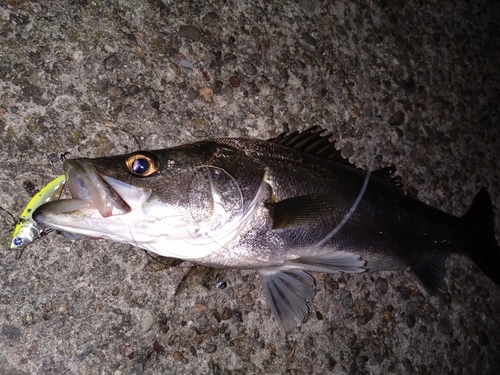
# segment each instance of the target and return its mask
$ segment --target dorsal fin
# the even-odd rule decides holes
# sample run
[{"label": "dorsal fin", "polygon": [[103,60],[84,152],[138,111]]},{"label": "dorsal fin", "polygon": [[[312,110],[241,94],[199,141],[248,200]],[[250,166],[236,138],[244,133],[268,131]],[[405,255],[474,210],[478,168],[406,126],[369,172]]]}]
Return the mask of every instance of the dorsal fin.
[{"label": "dorsal fin", "polygon": [[329,140],[331,134],[319,126],[313,126],[301,132],[297,131],[290,133],[282,133],[276,137],[269,139],[269,141],[307,153],[353,167],[356,167],[345,158],[341,156],[341,152],[334,147],[335,143]]},{"label": "dorsal fin", "polygon": [[[331,133],[317,125],[306,129],[301,132],[297,131],[290,133],[282,133],[276,137],[268,140],[268,141],[304,152],[310,154],[333,161],[340,164],[361,170],[342,156],[340,151],[335,148],[335,143],[330,140]],[[385,181],[403,189],[400,177],[393,176],[396,170],[395,166],[391,166],[372,171],[372,174]]]}]

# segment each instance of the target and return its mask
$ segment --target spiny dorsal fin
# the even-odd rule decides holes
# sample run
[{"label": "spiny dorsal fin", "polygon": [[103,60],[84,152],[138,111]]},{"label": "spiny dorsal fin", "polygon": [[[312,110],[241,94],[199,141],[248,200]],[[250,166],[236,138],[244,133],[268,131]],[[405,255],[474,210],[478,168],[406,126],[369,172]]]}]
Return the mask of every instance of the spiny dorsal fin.
[{"label": "spiny dorsal fin", "polygon": [[[310,154],[333,161],[340,164],[361,170],[341,155],[341,151],[337,150],[333,141],[330,141],[331,134],[325,129],[323,129],[319,126],[313,126],[301,132],[297,131],[288,134],[285,132],[274,138],[269,139],[268,141],[304,152]],[[397,169],[393,166],[382,168],[378,170],[372,171],[372,174],[383,180],[400,188],[403,188],[400,178],[393,175]]]},{"label": "spiny dorsal fin", "polygon": [[297,131],[288,134],[285,132],[274,138],[269,139],[269,141],[313,155],[331,160],[336,162],[354,167],[347,159],[342,157],[341,152],[336,149],[334,145],[335,143],[329,140],[331,133],[325,133],[326,130],[318,126],[313,126],[301,132]]}]

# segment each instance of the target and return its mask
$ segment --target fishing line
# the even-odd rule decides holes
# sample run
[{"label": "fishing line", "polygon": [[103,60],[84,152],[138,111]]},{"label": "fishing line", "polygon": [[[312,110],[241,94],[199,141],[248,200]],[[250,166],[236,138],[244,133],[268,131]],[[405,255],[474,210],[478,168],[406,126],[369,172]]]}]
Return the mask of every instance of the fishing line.
[{"label": "fishing line", "polygon": [[64,162],[67,158],[67,156],[71,155],[71,152],[65,152],[59,155],[59,160],[64,163]]},{"label": "fishing line", "polygon": [[[136,136],[131,132],[121,127],[112,125],[107,125],[106,123],[101,126],[107,127],[105,128],[117,129],[123,132],[132,137],[135,142],[137,145],[137,150],[132,150],[132,152],[141,151],[142,147],[140,142]],[[136,247],[140,248],[140,247],[134,237],[133,231],[132,230],[130,224],[128,224],[128,228],[130,236],[133,242]],[[131,174],[129,182],[129,191],[131,190],[133,177]],[[147,253],[145,249],[143,251]]]},{"label": "fishing line", "polygon": [[[372,145],[372,150],[368,167],[367,173],[364,179],[363,184],[354,202],[348,212],[330,233],[329,233],[321,240],[313,246],[317,248],[322,246],[338,233],[352,216],[359,205],[366,191],[373,170],[375,159],[375,146]],[[368,91],[366,88],[366,84],[367,80],[365,74],[366,71],[357,46],[351,40],[351,47],[355,52],[359,63],[362,79],[362,90]],[[373,98],[372,96],[370,99],[370,106],[372,118],[372,123],[375,124],[375,108]],[[370,135],[367,140],[371,140]]]},{"label": "fishing line", "polygon": [[[4,212],[12,218],[13,222],[10,227],[12,228],[9,230],[14,230],[15,227],[18,222],[14,215],[2,207],[0,205],[0,210]],[[22,256],[24,249],[20,249],[22,250],[17,254],[16,258],[18,259]]]},{"label": "fishing line", "polygon": [[[139,141],[135,135],[128,131],[119,127],[116,128],[118,129],[133,137],[133,138],[137,144],[138,148],[137,150],[131,152],[135,152],[143,150]],[[141,248],[140,247],[134,237],[133,231],[132,231],[130,223],[129,222],[127,226],[131,238],[134,244],[137,248]],[[130,175],[129,184],[129,193],[133,185],[132,184],[134,178],[132,174]],[[152,255],[147,252],[146,250],[142,249],[144,253],[145,253],[150,256],[154,259]]]},{"label": "fishing line", "polygon": [[357,208],[363,197],[366,191],[371,175],[374,163],[374,148],[372,148],[372,154],[370,158],[370,163],[360,191],[357,196],[354,202],[347,213],[332,231],[329,233],[321,240],[314,245],[314,247],[318,248],[322,246],[327,242],[334,236],[336,235],[352,216]]},{"label": "fishing line", "polygon": [[108,128],[117,129],[127,134],[133,138],[136,143],[138,147],[138,150],[136,151],[141,151],[142,149],[140,142],[136,136],[131,132],[118,126],[104,124],[103,126]]},{"label": "fishing line", "polygon": [[[375,146],[372,145],[371,150],[370,160],[365,178],[364,179],[363,184],[354,202],[347,213],[331,232],[329,233],[321,240],[314,245],[315,248],[318,248],[322,246],[327,242],[334,236],[336,235],[352,216],[359,205],[366,191],[373,169],[375,161]],[[375,118],[373,100],[371,100],[372,121],[375,122]],[[370,135],[367,138],[368,141],[372,140]]]},{"label": "fishing line", "polygon": [[[132,228],[130,223],[128,223],[128,230],[134,246],[141,250],[148,257],[154,261],[167,267],[180,267],[180,264],[175,264],[178,259],[176,258],[168,257],[157,254],[154,255],[149,251],[142,248],[135,239],[134,232]],[[131,153],[141,151],[143,150],[140,142],[138,138],[131,132],[119,127],[104,125],[111,128],[115,128],[124,132],[132,137],[138,146],[137,150],[132,150]],[[129,182],[129,191],[132,189],[134,177],[133,175],[130,175]],[[162,261],[161,258],[170,259],[170,261]],[[188,267],[193,267],[191,266],[185,266]]]},{"label": "fishing line", "polygon": [[[160,261],[152,255],[146,250],[141,248],[136,240],[135,240],[133,231],[132,231],[130,223],[128,223],[128,230],[131,238],[135,247],[139,248],[148,256],[159,263],[170,267],[172,265],[169,265]],[[131,132],[127,130],[120,127],[108,125],[103,125],[110,128],[115,128],[127,134],[132,137],[137,145],[137,150],[130,151],[132,152],[143,151],[142,146],[138,138]],[[129,185],[130,186],[129,191],[133,185],[132,183],[134,178],[131,174],[130,176]]]},{"label": "fishing line", "polygon": [[17,222],[17,221],[13,214],[8,211],[7,210],[0,206],[0,210],[1,210],[7,214],[13,219],[14,223],[11,225],[14,226]]},{"label": "fishing line", "polygon": [[[237,189],[239,196],[240,203],[241,207],[241,214],[237,217],[243,218],[245,214],[244,209],[244,200],[242,190],[237,181],[235,177],[233,176],[227,171],[221,167],[210,165],[202,165],[195,168],[196,169],[207,168],[207,169],[211,168],[216,170],[221,171],[229,177],[234,183]],[[224,239],[231,235],[232,231],[235,233],[231,236],[231,240],[238,233],[241,231],[241,228],[245,222],[243,219],[237,226],[234,230],[231,225],[227,228],[225,232],[218,233]],[[208,234],[205,237],[210,239],[215,243],[220,246],[220,250],[223,250],[226,246],[227,242],[223,244],[220,243],[220,239],[215,239],[212,235]],[[212,199],[214,199],[214,191],[213,181],[210,175],[208,175],[210,182],[210,186],[212,194]],[[200,238],[192,238],[195,240],[202,246],[204,245],[200,240]],[[228,222],[227,221],[222,225],[222,229]],[[226,213],[227,215],[227,210],[225,206],[223,206]],[[213,204],[216,205],[215,199]],[[185,242],[189,244],[186,239]],[[230,220],[229,224],[231,224]]]},{"label": "fishing line", "polygon": [[[355,211],[358,207],[365,193],[369,183],[373,169],[375,161],[375,146],[372,145],[371,150],[370,160],[367,172],[363,182],[363,184],[354,202],[347,213],[346,213],[342,219],[331,232],[327,234],[324,238],[315,244],[314,247],[318,248],[322,246],[338,233],[347,222],[351,218]],[[373,99],[371,97],[370,106],[372,118],[372,123],[375,123],[375,109]],[[371,140],[371,136],[367,136],[367,140]],[[362,65],[360,61],[360,65],[363,71]],[[359,53],[358,58],[359,60]]]},{"label": "fishing line", "polygon": [[[103,124],[98,124],[98,126],[102,126],[108,128],[117,129],[127,134],[132,137],[137,144],[139,152],[142,148],[141,145],[137,137],[131,132],[127,130],[115,125],[112,121],[107,121]],[[106,109],[101,107],[99,102],[98,102],[97,98],[93,98],[93,102],[96,107],[102,110],[103,113],[107,112]],[[82,103],[86,105],[88,104],[86,103]]]},{"label": "fishing line", "polygon": [[[100,124],[102,127],[110,129],[116,129],[130,136],[134,140],[137,145],[137,150],[132,149],[131,153],[132,152],[141,151],[142,147],[140,142],[138,138],[131,132],[118,126],[113,125],[109,125],[105,123],[106,124]],[[140,248],[140,247],[134,237],[133,231],[129,222],[127,225],[128,230],[134,246]],[[133,183],[133,177],[131,174],[129,181],[129,192],[133,186],[132,181]],[[60,158],[64,161],[68,153],[60,154]],[[151,256],[146,250],[142,249],[146,253]],[[125,201],[129,201],[127,198]]]}]

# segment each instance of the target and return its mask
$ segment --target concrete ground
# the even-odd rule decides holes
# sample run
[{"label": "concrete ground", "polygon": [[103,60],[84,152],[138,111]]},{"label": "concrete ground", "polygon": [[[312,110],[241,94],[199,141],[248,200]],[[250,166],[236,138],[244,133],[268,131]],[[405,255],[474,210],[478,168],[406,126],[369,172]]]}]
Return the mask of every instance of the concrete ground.
[{"label": "concrete ground", "polygon": [[[271,1],[242,2],[222,1],[109,0],[47,1],[0,0],[0,155],[3,167],[0,176],[0,244],[0,374],[496,374],[500,373],[500,289],[463,256],[453,255],[447,260],[447,302],[428,296],[405,271],[351,275],[316,275],[317,289],[308,320],[284,340],[269,313],[255,271],[217,271],[226,288],[216,288],[216,280],[188,280],[184,289],[173,295],[187,269],[165,267],[137,248],[88,238],[72,242],[54,233],[30,245],[19,258],[8,247],[13,221],[7,211],[17,217],[33,193],[63,171],[55,156],[68,151],[75,157],[91,157],[128,152],[139,148],[129,133],[137,136],[143,149],[161,148],[211,137],[253,137],[266,139],[283,131],[319,125],[331,131],[343,155],[365,169],[373,156],[377,166],[396,166],[405,188],[425,202],[458,216],[464,213],[481,186],[488,187],[499,217],[500,83],[500,3],[486,0],[470,1]],[[495,233],[500,236],[499,218]]]}]

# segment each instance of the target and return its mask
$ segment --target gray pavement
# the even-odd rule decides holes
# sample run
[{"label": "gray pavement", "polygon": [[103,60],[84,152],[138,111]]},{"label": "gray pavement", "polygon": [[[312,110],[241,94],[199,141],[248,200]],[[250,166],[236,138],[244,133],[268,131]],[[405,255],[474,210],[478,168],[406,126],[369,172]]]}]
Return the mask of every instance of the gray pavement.
[{"label": "gray pavement", "polygon": [[[500,5],[493,1],[271,1],[243,2],[219,1],[0,1],[0,206],[17,217],[33,193],[62,172],[60,163],[50,163],[54,156],[68,151],[75,157],[111,155],[138,149],[131,132],[145,149],[161,148],[211,137],[272,137],[287,129],[294,130],[319,125],[331,131],[343,155],[364,169],[374,157],[376,166],[396,166],[405,188],[427,203],[459,216],[465,212],[481,185],[489,189],[499,217],[500,83]],[[54,232],[29,246],[19,259],[7,249],[13,221],[7,213],[0,211],[0,374],[500,374],[500,289],[463,256],[451,256],[447,262],[448,302],[428,296],[405,271],[351,275],[316,275],[317,289],[308,320],[284,340],[269,313],[255,271],[218,271],[227,288],[217,288],[213,279],[203,282],[192,279],[178,295],[173,294],[187,269],[165,267],[135,247],[88,239],[72,242]],[[500,236],[499,218],[495,232]]]}]

